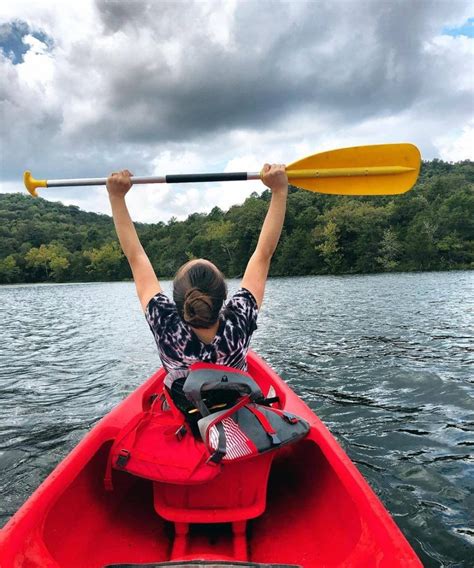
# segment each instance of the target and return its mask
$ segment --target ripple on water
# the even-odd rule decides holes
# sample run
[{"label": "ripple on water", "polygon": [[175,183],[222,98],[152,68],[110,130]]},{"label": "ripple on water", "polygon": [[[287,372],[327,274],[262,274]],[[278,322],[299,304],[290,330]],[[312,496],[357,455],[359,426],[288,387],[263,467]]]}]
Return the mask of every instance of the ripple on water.
[{"label": "ripple on water", "polygon": [[[472,395],[474,352],[472,310],[472,272],[332,277],[313,277],[270,280],[253,346],[326,423],[393,515],[427,567],[464,566],[472,559],[474,539],[472,520],[474,485],[472,450],[474,442],[474,405]],[[140,310],[132,283],[93,284],[10,286],[0,287],[0,464],[1,520],[6,520],[75,444],[99,419],[159,367],[154,341]],[[170,282],[164,282],[165,291],[170,292]],[[231,280],[231,290],[239,284]]]}]

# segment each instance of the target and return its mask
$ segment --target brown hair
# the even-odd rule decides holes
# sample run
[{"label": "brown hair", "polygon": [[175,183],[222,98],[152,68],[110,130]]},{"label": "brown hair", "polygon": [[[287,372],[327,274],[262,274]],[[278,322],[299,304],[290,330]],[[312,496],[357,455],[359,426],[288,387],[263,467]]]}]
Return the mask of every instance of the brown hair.
[{"label": "brown hair", "polygon": [[186,269],[187,263],[180,268],[176,274],[173,284],[173,298],[182,319],[194,328],[209,328],[216,323],[224,301],[227,295],[227,287],[222,273],[212,263],[200,261],[194,262]]}]

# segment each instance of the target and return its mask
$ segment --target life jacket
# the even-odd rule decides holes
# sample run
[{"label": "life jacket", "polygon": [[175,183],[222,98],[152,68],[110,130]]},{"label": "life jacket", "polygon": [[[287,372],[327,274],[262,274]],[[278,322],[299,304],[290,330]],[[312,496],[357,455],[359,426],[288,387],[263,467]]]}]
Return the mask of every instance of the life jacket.
[{"label": "life jacket", "polygon": [[[197,423],[203,441],[211,455],[210,461],[216,463],[225,463],[249,458],[255,455],[276,449],[282,446],[297,441],[309,432],[309,423],[297,416],[271,406],[270,402],[278,400],[265,398],[260,388],[255,381],[248,373],[228,367],[204,363],[196,363],[191,367],[191,371],[183,387],[183,391],[187,397],[198,409],[203,417]],[[205,398],[209,393],[224,392],[231,390],[237,392],[242,396],[232,407],[214,412],[206,406]]]},{"label": "life jacket", "polygon": [[[249,458],[258,454],[276,449],[301,438],[309,431],[309,424],[301,418],[268,405],[278,399],[265,399],[261,389],[249,374],[231,367],[197,362],[191,368],[182,390],[202,417],[197,421],[201,440],[190,433],[183,414],[176,407],[165,387],[161,395],[155,397],[149,409],[139,413],[117,434],[109,454],[104,483],[107,490],[112,490],[112,468],[156,481],[178,484],[193,484],[206,482],[217,476],[226,463]],[[220,409],[223,405],[215,404],[209,409],[205,399],[219,400],[219,392],[228,394],[230,390],[238,394],[235,401],[229,408]]]}]

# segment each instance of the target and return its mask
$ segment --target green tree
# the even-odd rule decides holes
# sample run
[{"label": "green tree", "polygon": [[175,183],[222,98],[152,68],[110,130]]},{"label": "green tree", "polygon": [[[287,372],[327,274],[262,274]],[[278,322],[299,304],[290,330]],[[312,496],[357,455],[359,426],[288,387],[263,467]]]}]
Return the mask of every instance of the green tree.
[{"label": "green tree", "polygon": [[10,255],[5,258],[0,260],[0,283],[9,283],[18,282],[20,275],[20,270],[13,255]]},{"label": "green tree", "polygon": [[417,215],[413,221],[409,226],[407,232],[405,248],[408,256],[408,266],[412,269],[420,269],[425,270],[439,267],[436,262],[436,254],[437,250],[436,243],[436,237],[438,226],[435,219],[428,212]]},{"label": "green tree", "polygon": [[331,273],[336,273],[338,272],[342,262],[342,255],[340,251],[339,240],[339,230],[335,222],[330,219],[323,228],[320,237],[321,243],[316,245],[316,249],[321,253],[324,262],[327,266],[327,271]]},{"label": "green tree", "polygon": [[101,280],[116,279],[120,277],[124,271],[124,256],[120,247],[116,240],[103,245],[99,248],[84,251],[83,254],[85,258],[89,260],[89,264],[87,265],[87,269],[92,276],[97,280]]},{"label": "green tree", "polygon": [[313,232],[303,227],[298,227],[289,234],[284,233],[280,243],[277,248],[271,267],[271,275],[276,275],[280,276],[289,275],[304,275],[324,272],[326,267],[319,253],[315,250]]},{"label": "green tree", "polygon": [[229,275],[237,276],[241,276],[250,257],[256,246],[260,232],[268,207],[268,203],[256,194],[252,194],[241,206],[235,206],[230,209],[226,215],[226,219],[232,221],[232,230],[228,237],[235,243],[233,251],[233,257],[228,270]]},{"label": "green tree", "polygon": [[[220,220],[205,224],[204,240],[214,250],[210,252],[212,256],[216,255],[220,257],[223,255],[217,253],[223,252],[225,255],[226,264],[232,263],[234,254],[235,253],[236,243],[233,238],[234,228],[234,224],[229,220]],[[219,259],[216,259],[216,263],[218,263]]]},{"label": "green tree", "polygon": [[373,272],[380,269],[377,259],[379,255],[379,248],[385,226],[391,213],[391,206],[377,206],[363,200],[355,198],[342,198],[337,205],[330,209],[326,210],[321,219],[325,223],[322,238],[322,248],[317,249],[329,260],[332,247],[336,246],[336,235],[337,237],[337,254],[334,258],[335,265],[331,260],[330,266],[335,266],[339,272]]},{"label": "green tree", "polygon": [[442,268],[449,268],[460,264],[460,263],[468,265],[474,260],[473,247],[474,243],[471,243],[471,247],[466,245],[456,232],[447,235],[441,239],[436,244],[437,252],[439,253]]},{"label": "green tree", "polygon": [[384,230],[383,237],[380,246],[380,255],[377,259],[377,261],[384,270],[391,271],[397,267],[399,263],[398,259],[401,251],[401,245],[394,230],[390,227]]},{"label": "green tree", "polygon": [[26,253],[25,258],[27,265],[31,267],[42,271],[46,280],[52,279],[59,282],[69,265],[68,254],[69,254],[66,248],[62,244],[52,243],[48,245],[41,244],[40,247],[33,247]]}]

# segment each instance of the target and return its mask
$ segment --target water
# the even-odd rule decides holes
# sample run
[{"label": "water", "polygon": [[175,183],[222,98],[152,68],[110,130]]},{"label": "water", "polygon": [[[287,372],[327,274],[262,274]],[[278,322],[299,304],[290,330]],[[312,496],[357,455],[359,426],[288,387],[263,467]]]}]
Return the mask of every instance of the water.
[{"label": "water", "polygon": [[[474,553],[474,529],[472,521],[474,485],[473,317],[472,306],[474,275],[468,272],[278,279],[270,280],[253,346],[326,423],[384,503],[427,567],[470,567]],[[143,317],[131,283],[6,286],[0,288],[0,519],[3,524],[65,455],[97,421],[157,368],[159,361],[151,333]],[[239,284],[231,280],[231,290]],[[169,292],[169,281],[163,287]]]}]

